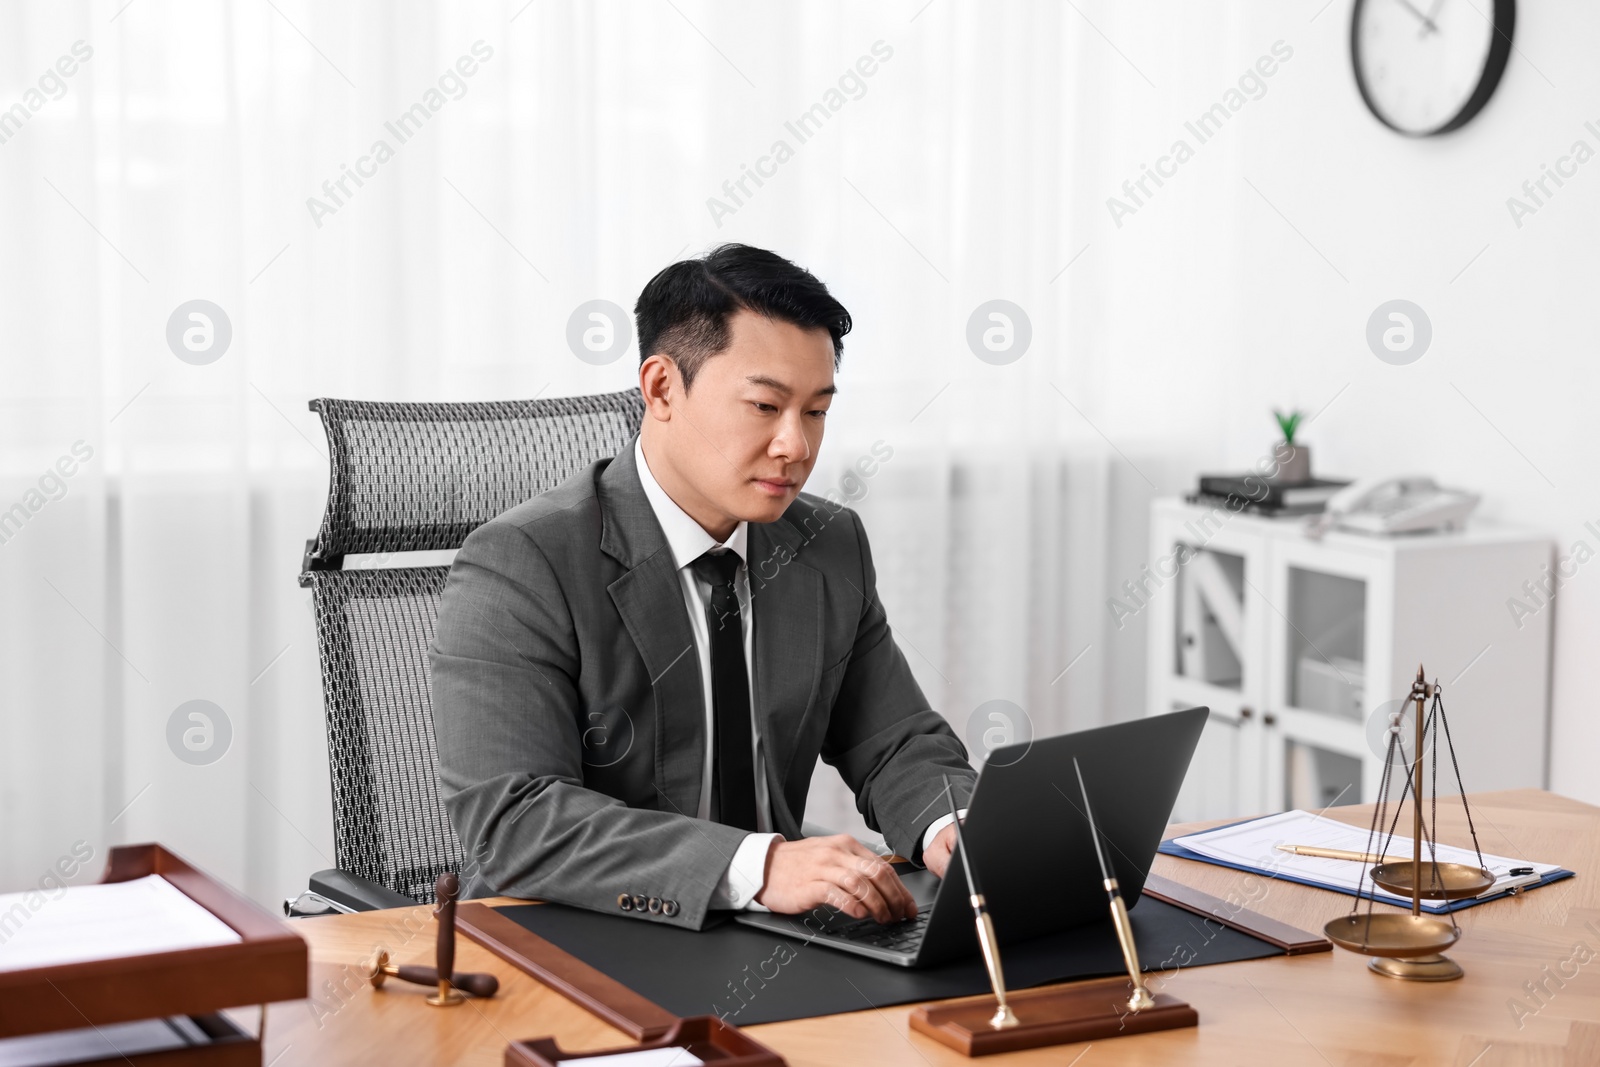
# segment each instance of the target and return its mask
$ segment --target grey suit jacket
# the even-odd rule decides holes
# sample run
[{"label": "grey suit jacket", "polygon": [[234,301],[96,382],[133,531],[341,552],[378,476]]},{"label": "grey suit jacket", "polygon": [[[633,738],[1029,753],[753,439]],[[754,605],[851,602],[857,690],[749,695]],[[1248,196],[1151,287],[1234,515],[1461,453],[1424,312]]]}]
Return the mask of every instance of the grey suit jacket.
[{"label": "grey suit jacket", "polygon": [[[631,443],[615,459],[599,461],[561,485],[481,526],[468,537],[449,574],[429,655],[441,794],[465,851],[464,895],[504,894],[548,900],[700,929],[711,897],[746,830],[695,818],[707,745],[701,678],[690,623],[670,550],[643,490]],[[876,598],[874,567],[860,520],[846,507],[803,493],[778,521],[749,527],[749,575],[754,616],[753,677],[775,831],[799,839],[809,784],[819,754],[853,790],[864,818],[901,856],[918,857],[922,832],[944,811],[941,776],[948,773],[963,804],[975,777],[959,739],[921,693]]]}]

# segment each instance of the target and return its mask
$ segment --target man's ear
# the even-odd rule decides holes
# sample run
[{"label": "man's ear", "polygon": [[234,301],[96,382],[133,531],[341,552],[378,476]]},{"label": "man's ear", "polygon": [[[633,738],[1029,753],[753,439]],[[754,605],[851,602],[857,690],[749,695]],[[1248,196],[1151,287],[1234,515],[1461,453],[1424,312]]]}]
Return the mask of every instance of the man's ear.
[{"label": "man's ear", "polygon": [[677,366],[669,356],[658,353],[649,357],[641,364],[639,385],[648,416],[663,422],[670,420],[672,405],[682,394],[683,387]]}]

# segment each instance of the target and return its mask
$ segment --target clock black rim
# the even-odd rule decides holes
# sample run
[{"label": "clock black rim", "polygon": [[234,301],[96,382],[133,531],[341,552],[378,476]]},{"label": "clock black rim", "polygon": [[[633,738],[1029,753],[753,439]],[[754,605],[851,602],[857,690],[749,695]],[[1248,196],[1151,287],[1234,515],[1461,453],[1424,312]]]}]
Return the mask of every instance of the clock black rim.
[{"label": "clock black rim", "polygon": [[1493,26],[1490,49],[1477,85],[1462,108],[1452,117],[1438,127],[1427,130],[1409,130],[1398,126],[1383,113],[1369,92],[1363,76],[1359,35],[1360,16],[1368,0],[1355,0],[1350,23],[1350,45],[1353,75],[1359,92],[1370,113],[1389,129],[1404,136],[1418,138],[1441,135],[1458,129],[1473,119],[1486,105],[1497,88],[1509,61],[1516,18],[1515,0],[1494,0]]}]

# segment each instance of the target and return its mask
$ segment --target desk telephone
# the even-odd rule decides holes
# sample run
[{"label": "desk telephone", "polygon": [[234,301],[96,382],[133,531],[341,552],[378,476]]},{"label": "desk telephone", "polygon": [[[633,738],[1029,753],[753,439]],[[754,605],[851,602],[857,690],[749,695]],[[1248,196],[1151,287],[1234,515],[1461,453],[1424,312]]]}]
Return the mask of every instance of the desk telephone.
[{"label": "desk telephone", "polygon": [[1329,499],[1325,512],[1313,522],[1310,531],[1316,537],[1330,527],[1370,534],[1383,535],[1461,528],[1481,499],[1479,494],[1460,490],[1440,488],[1432,477],[1413,475],[1382,480],[1370,479],[1356,482]]}]

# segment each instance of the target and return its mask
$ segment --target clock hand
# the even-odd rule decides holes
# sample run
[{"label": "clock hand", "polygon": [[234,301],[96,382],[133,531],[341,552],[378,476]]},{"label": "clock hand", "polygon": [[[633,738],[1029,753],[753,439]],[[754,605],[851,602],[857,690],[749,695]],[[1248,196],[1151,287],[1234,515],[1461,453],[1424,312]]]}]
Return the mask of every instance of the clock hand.
[{"label": "clock hand", "polygon": [[[1443,5],[1444,0],[1434,0],[1426,16],[1428,26],[1432,27],[1434,32],[1438,32],[1437,24],[1433,21]],[[1423,35],[1423,33],[1419,33],[1419,37]]]},{"label": "clock hand", "polygon": [[1398,0],[1396,1],[1404,7],[1418,18],[1428,30],[1437,32],[1437,27],[1432,21],[1430,17],[1422,12],[1411,3],[1410,0]]}]

